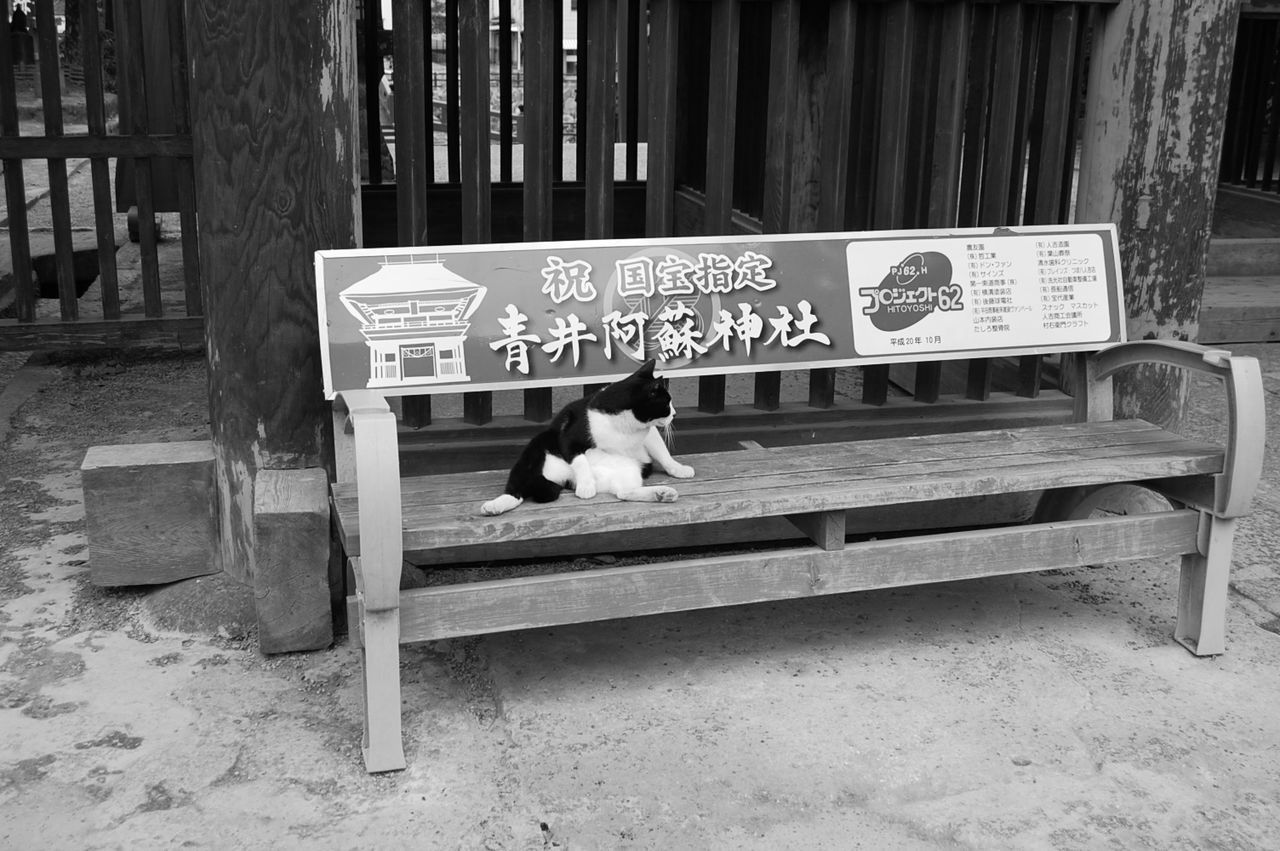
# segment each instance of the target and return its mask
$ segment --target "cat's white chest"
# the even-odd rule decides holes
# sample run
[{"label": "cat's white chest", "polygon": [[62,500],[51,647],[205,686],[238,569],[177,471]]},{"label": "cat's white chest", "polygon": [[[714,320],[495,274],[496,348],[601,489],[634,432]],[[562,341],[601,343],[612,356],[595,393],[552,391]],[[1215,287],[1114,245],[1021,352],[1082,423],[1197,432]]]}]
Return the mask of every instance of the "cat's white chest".
[{"label": "cat's white chest", "polygon": [[652,460],[644,444],[652,426],[638,421],[630,411],[617,414],[607,414],[596,411],[588,411],[588,422],[591,438],[596,448],[605,453],[632,458],[642,463],[646,463]]}]

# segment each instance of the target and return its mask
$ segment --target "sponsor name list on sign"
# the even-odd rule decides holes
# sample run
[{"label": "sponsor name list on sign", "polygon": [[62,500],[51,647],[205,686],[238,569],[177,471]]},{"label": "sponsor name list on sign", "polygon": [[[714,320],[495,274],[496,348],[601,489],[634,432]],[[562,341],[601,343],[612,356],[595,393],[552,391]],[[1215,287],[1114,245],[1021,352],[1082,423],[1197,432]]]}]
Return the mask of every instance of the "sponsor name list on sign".
[{"label": "sponsor name list on sign", "polygon": [[933,239],[923,248],[904,253],[902,241],[869,239],[848,244],[850,267],[885,268],[884,277],[875,285],[856,288],[854,335],[858,355],[872,357],[904,352],[939,353],[961,350],[1000,350],[1032,345],[1102,344],[1119,340],[1114,316],[1117,303],[1114,245],[1107,232],[1031,232],[1027,233],[971,235]]},{"label": "sponsor name list on sign", "polygon": [[1047,229],[926,231],[652,240],[318,252],[317,257],[326,392],[372,387],[391,394],[449,389],[495,389],[516,383],[567,384],[624,375],[647,358],[656,358],[662,370],[690,374],[843,365],[1014,351],[1033,346],[1088,347],[1122,338],[1114,230],[1107,225]]}]

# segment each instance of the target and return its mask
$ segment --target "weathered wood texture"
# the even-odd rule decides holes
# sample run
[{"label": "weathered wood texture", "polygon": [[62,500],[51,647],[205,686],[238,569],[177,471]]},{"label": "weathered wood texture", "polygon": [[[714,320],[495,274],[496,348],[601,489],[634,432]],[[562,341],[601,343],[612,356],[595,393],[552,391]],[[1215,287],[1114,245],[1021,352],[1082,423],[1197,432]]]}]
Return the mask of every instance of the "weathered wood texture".
[{"label": "weathered wood texture", "polygon": [[152,347],[158,346],[189,351],[203,348],[205,341],[203,320],[199,317],[147,318],[130,316],[114,320],[65,322],[59,319],[41,319],[31,322],[8,325],[0,335],[0,349],[29,350],[47,349],[58,350],[93,348],[128,348],[137,346]]},{"label": "weathered wood texture", "polygon": [[83,461],[81,475],[92,581],[99,586],[118,586],[160,584],[218,572],[223,568],[219,557],[212,443],[207,441],[101,446],[90,447]]},{"label": "weathered wood texture", "polygon": [[[674,483],[681,497],[677,502],[651,505],[639,513],[633,505],[601,496],[587,503],[570,497],[545,505],[523,504],[518,510],[494,519],[478,515],[478,504],[503,489],[504,471],[404,479],[401,485],[404,548],[410,550],[457,546],[479,541],[494,543],[808,513],[1068,487],[1083,484],[1114,483],[1222,472],[1225,461],[1221,447],[1190,441],[1136,420],[1104,423],[1081,423],[1013,431],[985,431],[771,449],[750,449],[681,457],[698,471],[695,478]],[[332,490],[348,553],[361,552],[359,503],[352,484],[337,483]]]},{"label": "weathered wood texture", "polygon": [[[659,537],[649,529],[610,532],[607,542],[592,534],[516,542],[479,542],[460,547],[406,551],[405,558],[416,565],[453,566],[465,571],[467,566],[480,562],[548,557],[559,560],[567,555],[593,555],[602,551],[635,553],[656,550],[674,550],[721,546],[739,546],[761,542],[782,543],[813,539],[793,522],[795,516],[717,522],[713,525],[667,526]],[[844,511],[844,535],[869,536],[920,530],[925,517],[929,526],[938,530],[968,528],[999,522],[1018,523],[1032,518],[1040,494],[1033,492],[992,496],[980,500],[954,499]],[[833,533],[824,531],[822,539],[834,545]]]},{"label": "weathered wood texture", "polygon": [[260,470],[255,481],[254,530],[254,588],[259,630],[259,648],[265,653],[272,653],[324,649],[334,641],[329,586],[329,529],[328,476],[322,468],[302,470]]},{"label": "weathered wood texture", "polygon": [[[393,417],[376,391],[356,390],[351,396],[357,483],[338,481],[331,488],[338,529],[357,581],[351,610],[366,664],[366,767],[373,772],[402,767],[395,644],[554,625],[1146,558],[1183,557],[1176,638],[1200,656],[1223,652],[1231,531],[1256,489],[1263,437],[1262,382],[1257,360],[1189,344],[1151,341],[1110,347],[1090,355],[1075,355],[1076,423],[775,447],[743,439],[743,449],[681,456],[698,474],[678,483],[678,501],[637,507],[608,497],[522,505],[506,515],[485,517],[478,506],[503,486],[505,471],[400,478]],[[673,546],[725,542],[724,524],[792,524],[813,542],[800,547],[760,547],[690,559],[677,552],[639,565],[582,571],[550,567],[508,579],[472,582],[459,570],[454,582],[399,592],[400,560],[406,552],[445,569],[499,556],[505,543],[518,548],[520,557],[564,555],[594,541],[611,549],[642,534]],[[1110,375],[1149,361],[1209,374],[1224,380],[1231,424],[1223,447],[1186,439],[1142,420],[1112,420]],[[954,515],[954,506],[1020,497],[1043,491],[1030,525],[1017,522],[958,532],[938,530],[917,517],[909,536],[880,538],[910,508]],[[1179,508],[1093,517],[1101,494],[1117,484],[1164,492]]]},{"label": "weathered wood texture", "polygon": [[356,120],[352,0],[238,2],[188,0],[188,49],[192,60],[193,138],[197,192],[201,210],[200,261],[207,299],[207,339],[211,424],[216,455],[223,560],[230,575],[246,581],[252,561],[253,484],[257,469],[321,466],[325,457],[327,415],[321,394],[312,255],[315,249],[354,246],[359,228],[357,153],[351,142]]},{"label": "weathered wood texture", "polygon": [[1215,518],[1206,521],[1208,526],[1203,532],[1201,547],[1183,557],[1179,587],[1178,616],[1174,638],[1197,655],[1216,655],[1225,651],[1225,627],[1230,568],[1233,550],[1233,536],[1236,523],[1235,519]]},{"label": "weathered wood texture", "polygon": [[[1105,14],[1095,34],[1081,156],[1078,221],[1110,221],[1119,225],[1121,265],[1125,270],[1130,339],[1161,338],[1195,340],[1202,298],[1205,263],[1220,158],[1224,112],[1227,106],[1238,6],[1233,0],[1124,0]],[[1141,416],[1161,424],[1176,425],[1183,413],[1187,388],[1185,376],[1159,367],[1143,368],[1117,381],[1117,416]]]},{"label": "weathered wood texture", "polygon": [[407,591],[402,598],[400,639],[407,642],[728,605],[1071,567],[1145,558],[1167,558],[1196,552],[1199,512],[1181,511],[1161,514],[1111,518],[860,543],[831,551],[805,547],[519,579],[469,583]]}]

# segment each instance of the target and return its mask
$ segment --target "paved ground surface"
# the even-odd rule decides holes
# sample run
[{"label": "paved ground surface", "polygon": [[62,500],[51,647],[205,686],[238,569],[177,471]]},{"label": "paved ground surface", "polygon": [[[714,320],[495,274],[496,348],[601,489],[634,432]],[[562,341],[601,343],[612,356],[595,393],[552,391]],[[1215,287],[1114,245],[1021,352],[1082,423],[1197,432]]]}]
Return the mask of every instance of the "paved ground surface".
[{"label": "paved ground surface", "polygon": [[[1177,564],[1150,562],[516,633],[409,648],[402,659],[409,770],[370,778],[361,767],[358,659],[345,640],[325,651],[264,659],[256,650],[247,594],[208,580],[158,591],[97,589],[90,583],[78,467],[88,445],[191,438],[206,434],[203,363],[188,357],[19,362],[0,357],[0,518],[0,847],[13,848],[743,848],[1274,848],[1280,835],[1280,594],[1276,449],[1271,448],[1256,511],[1239,532],[1226,656],[1197,660],[1172,643]],[[1198,387],[1190,431],[1221,428],[1222,403]],[[1264,359],[1269,402],[1280,392],[1280,346],[1239,347]]]}]

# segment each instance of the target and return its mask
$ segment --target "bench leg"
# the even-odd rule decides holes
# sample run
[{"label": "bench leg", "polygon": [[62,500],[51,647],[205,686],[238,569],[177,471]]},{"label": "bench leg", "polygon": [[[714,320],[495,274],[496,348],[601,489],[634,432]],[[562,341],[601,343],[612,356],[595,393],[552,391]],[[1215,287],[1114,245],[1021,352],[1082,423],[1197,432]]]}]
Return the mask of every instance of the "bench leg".
[{"label": "bench leg", "polygon": [[1193,653],[1200,656],[1215,655],[1225,652],[1225,626],[1229,577],[1235,520],[1218,518],[1205,513],[1202,517],[1201,553],[1184,556],[1182,562],[1175,639]]},{"label": "bench leg", "polygon": [[401,770],[406,767],[402,741],[399,659],[399,609],[362,613],[363,627],[362,665],[364,692],[364,730],[363,747],[366,769],[370,773]]}]

